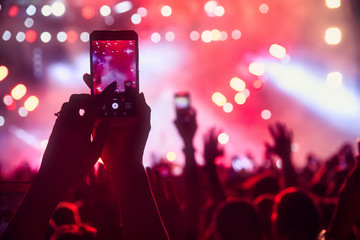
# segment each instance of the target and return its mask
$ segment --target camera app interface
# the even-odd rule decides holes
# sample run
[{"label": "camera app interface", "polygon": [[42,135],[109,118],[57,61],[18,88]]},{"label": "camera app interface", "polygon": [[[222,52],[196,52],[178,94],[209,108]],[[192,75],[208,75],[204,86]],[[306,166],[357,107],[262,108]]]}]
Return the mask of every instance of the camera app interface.
[{"label": "camera app interface", "polygon": [[136,71],[135,40],[97,40],[92,42],[92,51],[93,74],[94,94],[100,94],[111,82],[116,81],[117,83],[117,93],[125,92],[126,89],[136,89]]}]

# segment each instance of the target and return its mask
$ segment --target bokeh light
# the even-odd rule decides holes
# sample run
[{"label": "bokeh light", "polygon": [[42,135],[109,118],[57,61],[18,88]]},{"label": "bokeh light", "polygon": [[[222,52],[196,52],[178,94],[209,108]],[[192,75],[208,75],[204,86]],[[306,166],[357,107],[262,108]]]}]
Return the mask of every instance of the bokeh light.
[{"label": "bokeh light", "polygon": [[265,72],[265,68],[262,64],[257,62],[254,62],[249,65],[249,72],[252,74],[256,76],[262,76]]},{"label": "bokeh light", "polygon": [[34,20],[33,19],[29,17],[28,19],[27,17],[24,23],[24,24],[27,28],[31,28],[34,24]]},{"label": "bokeh light", "polygon": [[6,66],[2,65],[0,67],[0,82],[2,81],[8,76],[9,72],[8,68]]},{"label": "bokeh light", "polygon": [[4,126],[5,124],[5,118],[2,116],[0,116],[0,127]]},{"label": "bokeh light", "polygon": [[218,136],[218,142],[221,144],[225,144],[229,142],[229,136],[225,133],[220,133]]},{"label": "bokeh light", "polygon": [[101,6],[100,10],[100,14],[104,17],[109,16],[111,13],[111,9],[108,5],[104,5],[102,6]]},{"label": "bokeh light", "polygon": [[32,30],[28,30],[25,34],[25,38],[27,42],[31,43],[35,42],[35,41],[37,38],[37,34],[34,30],[30,29]]},{"label": "bokeh light", "polygon": [[239,105],[243,105],[245,103],[247,98],[246,99],[246,95],[242,92],[238,93],[237,93],[234,98],[235,102]]},{"label": "bokeh light", "polygon": [[223,107],[224,112],[229,113],[233,111],[233,104],[229,102],[228,102],[224,104]]},{"label": "bokeh light", "polygon": [[43,32],[40,36],[40,38],[42,42],[47,43],[51,40],[51,34],[48,32]]},{"label": "bokeh light", "polygon": [[175,36],[174,32],[169,31],[169,33],[168,31],[165,35],[165,39],[170,42],[174,41],[175,40]]},{"label": "bokeh light", "polygon": [[136,13],[132,15],[131,18],[131,22],[136,25],[140,23],[141,21],[141,16],[138,14]]},{"label": "bokeh light", "polygon": [[172,151],[169,151],[166,155],[167,160],[171,162],[175,161],[176,159],[176,153]]},{"label": "bokeh light", "polygon": [[106,26],[107,24],[109,26],[114,24],[115,20],[112,16],[106,16],[105,19]]},{"label": "bokeh light", "polygon": [[80,34],[80,38],[82,42],[88,42],[89,40],[89,33],[87,32],[83,32]]},{"label": "bokeh light", "polygon": [[68,31],[66,35],[67,35],[67,40],[69,43],[73,43],[76,42],[76,41],[78,37],[78,35],[75,31],[71,30],[72,31]]},{"label": "bokeh light", "polygon": [[28,112],[25,107],[20,107],[18,110],[18,114],[22,117],[24,117],[28,116]]},{"label": "bokeh light", "polygon": [[204,5],[204,10],[208,16],[213,17],[215,16],[215,12],[216,8],[218,5],[217,1],[216,1],[210,0],[212,1],[207,1]]},{"label": "bokeh light", "polygon": [[115,5],[114,10],[115,12],[119,14],[127,12],[131,10],[133,6],[131,1],[125,1],[121,2]]},{"label": "bokeh light", "polygon": [[31,96],[25,101],[24,105],[25,109],[30,112],[35,110],[36,108],[39,104],[39,99],[35,96]]},{"label": "bokeh light", "polygon": [[86,19],[92,19],[94,17],[95,13],[95,9],[91,6],[84,6],[82,9],[82,16]]},{"label": "bokeh light", "polygon": [[11,32],[7,30],[5,30],[2,37],[3,40],[6,41],[10,40],[11,36]]},{"label": "bokeh light", "polygon": [[148,13],[147,9],[143,7],[141,7],[137,9],[137,14],[138,14],[142,17],[146,17]]},{"label": "bokeh light", "polygon": [[272,115],[270,110],[266,109],[264,109],[261,113],[261,117],[265,120],[269,120],[270,119]]},{"label": "bokeh light", "polygon": [[14,99],[9,95],[8,94],[3,97],[3,101],[5,105],[10,106],[14,103]]},{"label": "bokeh light", "polygon": [[10,17],[14,17],[18,14],[19,10],[18,6],[14,5],[12,6],[11,6],[8,13]]},{"label": "bokeh light", "polygon": [[202,32],[201,37],[202,41],[206,43],[208,43],[212,41],[212,35],[211,31],[207,30],[206,30]]},{"label": "bokeh light", "polygon": [[332,28],[328,28],[325,33],[325,42],[330,45],[335,45],[340,43],[341,41],[342,35],[340,29],[336,27],[330,27]]},{"label": "bokeh light", "polygon": [[225,10],[223,6],[216,6],[214,12],[214,14],[218,17],[220,17],[224,15],[225,14]]},{"label": "bokeh light", "polygon": [[170,6],[166,5],[161,8],[161,12],[162,16],[167,17],[171,16],[172,12],[172,8]]},{"label": "bokeh light", "polygon": [[60,42],[65,42],[67,38],[67,34],[64,32],[62,31],[58,33],[57,36],[57,40]]},{"label": "bokeh light", "polygon": [[342,74],[339,72],[332,72],[328,74],[326,80],[326,84],[328,88],[338,88],[342,86],[342,82],[343,78]]},{"label": "bokeh light", "polygon": [[267,14],[269,11],[269,6],[265,3],[264,3],[260,5],[259,8],[260,13],[265,14]]},{"label": "bokeh light", "polygon": [[161,38],[160,34],[156,32],[155,31],[152,35],[151,33],[151,38],[152,42],[156,43],[160,42]]},{"label": "bokeh light", "polygon": [[65,12],[66,11],[65,6],[62,2],[54,2],[51,6],[51,11],[53,15],[58,17],[62,16]]},{"label": "bokeh light", "polygon": [[325,2],[327,7],[331,9],[335,8],[339,8],[341,5],[341,0],[326,0]]},{"label": "bokeh light", "polygon": [[217,106],[222,107],[227,101],[226,97],[221,93],[219,92],[215,92],[212,96],[212,100]]},{"label": "bokeh light", "polygon": [[16,40],[19,42],[23,42],[24,41],[26,36],[24,32],[18,32],[16,36]]},{"label": "bokeh light", "polygon": [[283,46],[276,44],[272,44],[269,49],[269,53],[274,57],[281,59],[285,57],[286,55],[286,50]]},{"label": "bokeh light", "polygon": [[233,77],[230,81],[230,85],[234,90],[239,91],[239,92],[244,90],[246,87],[246,83],[241,79],[237,77]]},{"label": "bokeh light", "polygon": [[11,91],[11,95],[15,100],[19,100],[20,99],[26,94],[27,90],[26,86],[22,84],[19,84],[15,86]]},{"label": "bokeh light", "polygon": [[190,34],[190,39],[194,41],[195,41],[199,40],[200,36],[200,33],[197,31],[192,31]]},{"label": "bokeh light", "polygon": [[232,31],[232,38],[236,40],[240,39],[241,38],[241,34],[240,30],[235,29],[235,30]]},{"label": "bokeh light", "polygon": [[52,10],[51,6],[47,5],[44,5],[41,9],[41,14],[42,12],[43,16],[50,16],[52,12]]},{"label": "bokeh light", "polygon": [[26,10],[26,12],[29,16],[33,16],[36,12],[36,7],[33,5],[29,5]]}]

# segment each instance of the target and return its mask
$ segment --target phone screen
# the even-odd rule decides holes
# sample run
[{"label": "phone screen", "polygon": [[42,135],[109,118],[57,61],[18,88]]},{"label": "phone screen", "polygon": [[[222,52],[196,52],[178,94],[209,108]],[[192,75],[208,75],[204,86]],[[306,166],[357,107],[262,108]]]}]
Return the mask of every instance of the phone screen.
[{"label": "phone screen", "polygon": [[91,42],[92,46],[92,63],[93,85],[93,94],[99,94],[111,83],[116,80],[117,86],[116,92],[121,93],[130,88],[135,89],[137,88],[137,83],[136,45],[135,40],[94,40]]}]

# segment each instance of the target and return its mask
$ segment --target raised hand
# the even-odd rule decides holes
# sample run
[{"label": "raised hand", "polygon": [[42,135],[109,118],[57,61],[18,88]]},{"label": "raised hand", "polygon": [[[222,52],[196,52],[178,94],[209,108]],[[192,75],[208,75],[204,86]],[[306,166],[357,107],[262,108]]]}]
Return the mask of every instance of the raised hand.
[{"label": "raised hand", "polygon": [[192,108],[190,108],[188,117],[186,120],[180,119],[179,118],[175,119],[174,123],[185,145],[185,148],[189,147],[192,148],[192,146],[193,142],[192,142],[197,129],[196,114],[195,110]]},{"label": "raised hand", "polygon": [[212,166],[216,164],[214,162],[216,158],[223,155],[224,153],[224,151],[219,145],[218,139],[219,131],[214,128],[211,128],[207,133],[204,138],[204,155],[205,161],[207,166]]},{"label": "raised hand", "polygon": [[274,124],[276,125],[270,125],[269,127],[269,131],[274,142],[274,143],[271,147],[271,145],[267,143],[266,146],[268,152],[271,153],[275,154],[282,158],[287,158],[291,153],[291,145],[293,137],[293,135],[292,131],[288,130],[285,125],[286,124],[278,123]]}]

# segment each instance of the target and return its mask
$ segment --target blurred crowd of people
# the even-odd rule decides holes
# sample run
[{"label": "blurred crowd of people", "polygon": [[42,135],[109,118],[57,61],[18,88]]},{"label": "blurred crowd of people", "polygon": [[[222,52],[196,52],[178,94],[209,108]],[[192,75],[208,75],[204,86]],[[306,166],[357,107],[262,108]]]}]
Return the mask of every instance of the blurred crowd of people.
[{"label": "blurred crowd of people", "polygon": [[[3,239],[20,239],[15,231],[23,231],[24,225],[30,225],[28,230],[24,229],[25,239],[37,239],[33,232],[40,232],[41,239],[172,239],[217,240],[233,239],[246,240],[275,240],[359,239],[360,193],[360,171],[357,163],[359,159],[349,143],[334,153],[333,149],[329,149],[329,154],[333,154],[329,159],[321,160],[309,154],[306,165],[302,170],[294,167],[291,149],[293,134],[289,127],[282,123],[277,123],[268,127],[274,142],[266,144],[265,158],[262,165],[256,167],[251,171],[239,171],[216,164],[216,159],[222,156],[226,150],[218,142],[218,130],[214,128],[208,130],[203,142],[203,149],[194,149],[193,140],[197,127],[196,112],[192,108],[186,119],[178,116],[174,123],[183,141],[183,150],[185,161],[181,175],[173,175],[171,162],[161,162],[145,169],[139,169],[149,127],[150,112],[144,100],[139,110],[145,112],[145,116],[140,114],[143,119],[133,127],[121,127],[130,130],[112,131],[105,136],[118,139],[110,143],[103,139],[100,153],[96,154],[85,169],[80,171],[78,166],[73,172],[62,167],[62,158],[70,158],[66,164],[75,165],[71,162],[84,157],[85,153],[73,154],[70,150],[72,146],[81,152],[81,146],[73,142],[61,146],[60,151],[56,149],[61,141],[66,142],[73,138],[73,132],[66,133],[64,129],[73,127],[73,121],[91,116],[91,122],[85,131],[87,135],[91,134],[96,113],[82,116],[72,115],[70,105],[75,103],[75,110],[84,107],[72,98],[62,106],[61,113],[56,123],[39,172],[23,203],[4,234]],[[43,213],[44,219],[38,220],[36,215],[37,208],[29,210],[39,198],[46,198],[40,202],[44,206],[48,205],[47,197],[54,200],[47,213]],[[13,180],[34,180],[34,175],[28,170],[18,171]],[[196,164],[195,151],[203,152],[204,165],[200,166]],[[103,156],[107,151],[119,157],[109,160]],[[32,221],[44,222],[42,228],[28,224]],[[105,163],[95,163],[100,154]],[[275,159],[281,159],[281,168],[276,166]],[[129,141],[133,144],[122,147],[117,146]],[[59,188],[60,194],[52,193],[52,188]],[[140,191],[146,192],[151,190],[151,195],[141,195]],[[47,194],[39,193],[38,189],[51,192]],[[59,158],[59,163],[53,164],[53,158]],[[133,159],[140,163],[133,167]],[[78,141],[89,141],[81,136]],[[44,186],[44,178],[50,186]],[[64,185],[56,181],[66,181]],[[145,212],[155,209],[151,214]],[[66,148],[70,149],[66,156]],[[151,200],[144,203],[145,199]]]}]

